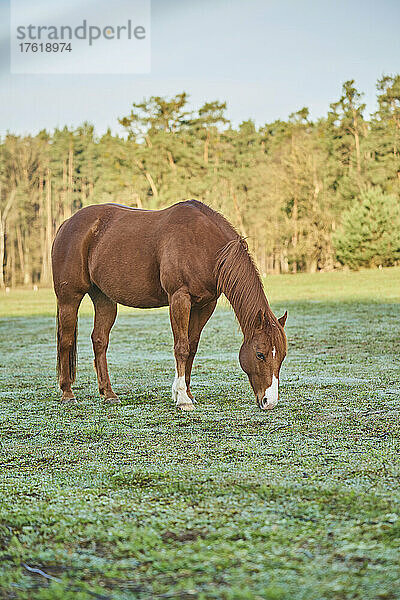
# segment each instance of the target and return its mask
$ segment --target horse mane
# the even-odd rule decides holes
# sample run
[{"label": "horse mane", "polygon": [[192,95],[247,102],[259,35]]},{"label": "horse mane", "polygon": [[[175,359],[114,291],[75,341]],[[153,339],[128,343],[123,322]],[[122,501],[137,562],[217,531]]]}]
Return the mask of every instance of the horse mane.
[{"label": "horse mane", "polygon": [[211,218],[223,233],[232,239],[225,244],[217,254],[214,272],[217,280],[217,293],[224,293],[233,308],[245,337],[254,331],[260,309],[270,322],[276,320],[268,304],[258,270],[249,252],[248,245],[244,238],[240,236],[236,230],[223,215],[197,200],[190,200],[189,203],[195,206],[202,212]]},{"label": "horse mane", "polygon": [[217,279],[217,293],[224,293],[232,306],[245,337],[254,331],[256,323],[260,310],[264,313],[267,318],[271,318],[272,312],[267,301],[258,270],[249,252],[247,242],[240,236],[227,243],[218,253],[215,268],[215,272]]}]

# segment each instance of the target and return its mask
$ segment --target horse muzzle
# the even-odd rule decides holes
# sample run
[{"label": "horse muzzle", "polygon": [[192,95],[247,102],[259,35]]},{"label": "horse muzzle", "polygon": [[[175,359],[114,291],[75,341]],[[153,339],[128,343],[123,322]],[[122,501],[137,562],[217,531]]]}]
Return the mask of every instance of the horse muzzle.
[{"label": "horse muzzle", "polygon": [[271,384],[265,391],[262,395],[257,394],[257,400],[259,408],[263,410],[272,410],[277,404],[279,400],[279,381],[277,377],[273,375]]},{"label": "horse muzzle", "polygon": [[258,407],[262,410],[271,410],[277,405],[278,401],[278,399],[274,402],[272,402],[264,397],[261,398],[261,399],[257,397],[257,401]]}]

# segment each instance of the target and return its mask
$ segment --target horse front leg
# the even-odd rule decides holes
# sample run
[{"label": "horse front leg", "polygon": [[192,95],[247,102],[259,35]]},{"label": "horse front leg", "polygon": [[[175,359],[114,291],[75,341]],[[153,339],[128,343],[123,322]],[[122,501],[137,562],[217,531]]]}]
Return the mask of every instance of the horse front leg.
[{"label": "horse front leg", "polygon": [[176,367],[176,373],[172,388],[172,396],[177,408],[182,410],[189,411],[194,409],[194,405],[187,392],[185,377],[186,365],[190,352],[188,332],[191,307],[191,300],[187,288],[181,288],[169,296],[170,311],[170,318],[174,341],[174,351]]},{"label": "horse front leg", "polygon": [[190,390],[191,373],[194,359],[196,354],[201,333],[205,325],[213,313],[215,309],[217,301],[215,300],[201,308],[192,308],[190,316],[189,327],[189,355],[186,364],[185,376],[187,392],[190,398],[194,400],[193,396]]}]

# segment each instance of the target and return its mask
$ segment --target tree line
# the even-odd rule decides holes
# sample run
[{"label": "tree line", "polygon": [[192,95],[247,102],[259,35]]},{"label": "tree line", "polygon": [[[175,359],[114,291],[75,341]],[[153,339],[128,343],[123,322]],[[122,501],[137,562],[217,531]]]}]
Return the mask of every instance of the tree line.
[{"label": "tree line", "polygon": [[377,111],[367,118],[362,94],[356,89],[354,80],[344,82],[340,96],[323,118],[312,121],[307,107],[292,113],[287,120],[279,120],[257,127],[251,119],[235,127],[227,120],[225,102],[209,101],[196,111],[190,111],[186,92],[170,98],[155,96],[133,105],[130,114],[119,119],[126,135],[115,135],[109,130],[99,137],[90,123],[84,123],[79,127],[40,131],[36,136],[20,136],[9,133],[0,142],[0,287],[37,284],[48,285],[51,280],[51,244],[58,226],[81,207],[94,203],[113,202],[141,208],[158,209],[187,198],[198,198],[223,213],[246,238],[262,273],[310,272],[331,270],[345,265],[351,268],[398,264],[400,256],[400,75],[382,77],[377,83]]}]

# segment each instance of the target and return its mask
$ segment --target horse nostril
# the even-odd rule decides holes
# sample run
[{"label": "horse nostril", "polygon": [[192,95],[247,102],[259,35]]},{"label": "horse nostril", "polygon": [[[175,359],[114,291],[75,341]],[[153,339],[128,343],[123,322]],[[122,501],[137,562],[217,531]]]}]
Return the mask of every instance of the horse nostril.
[{"label": "horse nostril", "polygon": [[277,402],[272,401],[272,402],[264,396],[259,397],[261,396],[256,395],[257,404],[260,409],[263,410],[271,410],[276,406]]},{"label": "horse nostril", "polygon": [[272,410],[275,406],[276,405],[272,403],[268,403],[264,397],[260,398],[262,399],[257,398],[257,402],[258,406],[261,410]]}]

